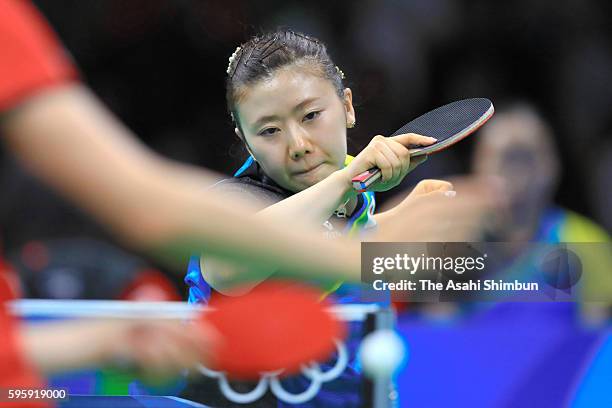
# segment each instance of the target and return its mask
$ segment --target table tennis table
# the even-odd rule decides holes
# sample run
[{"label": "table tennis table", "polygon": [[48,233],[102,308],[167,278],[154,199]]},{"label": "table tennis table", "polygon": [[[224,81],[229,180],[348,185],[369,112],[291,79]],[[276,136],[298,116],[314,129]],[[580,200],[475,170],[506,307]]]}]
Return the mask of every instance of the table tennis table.
[{"label": "table tennis table", "polygon": [[[29,322],[34,323],[42,321],[70,319],[122,318],[165,319],[188,321],[207,310],[207,306],[193,305],[183,302],[146,302],[75,300],[45,300],[23,299],[12,302],[9,307],[12,313]],[[49,379],[49,385],[68,389],[69,399],[58,403],[60,408],[99,407],[208,407],[198,403],[179,398],[174,395],[137,395],[132,392],[127,395],[96,395],[95,377],[86,372],[64,373],[58,377]],[[390,309],[374,304],[332,305],[331,310],[338,318],[347,322],[362,322],[365,334],[376,330],[393,329],[395,322],[395,315]],[[397,394],[390,379],[380,379],[373,381],[364,378],[364,398],[367,407],[388,408],[395,406],[397,401]],[[89,374],[89,380],[85,378]]]}]

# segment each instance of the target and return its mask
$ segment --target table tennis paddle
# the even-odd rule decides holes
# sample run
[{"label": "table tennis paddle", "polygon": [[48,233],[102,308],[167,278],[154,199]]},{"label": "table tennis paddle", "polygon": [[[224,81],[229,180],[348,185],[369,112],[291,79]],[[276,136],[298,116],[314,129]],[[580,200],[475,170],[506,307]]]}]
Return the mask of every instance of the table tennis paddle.
[{"label": "table tennis paddle", "polygon": [[[474,132],[487,121],[494,114],[494,108],[492,102],[485,98],[473,98],[453,102],[435,109],[409,122],[395,132],[391,136],[409,133],[413,133],[436,138],[437,140],[434,144],[427,146],[410,146],[411,157],[415,157],[432,154],[445,149],[461,140]],[[352,179],[354,189],[360,192],[366,191],[368,187],[381,178],[382,174],[379,168],[372,168],[358,175]]]},{"label": "table tennis paddle", "polygon": [[312,361],[320,361],[328,359],[336,348],[335,341],[344,339],[346,331],[343,322],[339,321],[329,310],[330,302],[320,301],[321,291],[305,285],[282,281],[265,281],[245,295],[234,297],[217,297],[210,305],[210,310],[203,313],[201,318],[204,323],[211,326],[219,332],[221,339],[218,346],[215,350],[210,368],[225,372],[229,378],[240,379],[258,379],[263,372],[282,370],[282,376],[297,373],[302,366]]}]

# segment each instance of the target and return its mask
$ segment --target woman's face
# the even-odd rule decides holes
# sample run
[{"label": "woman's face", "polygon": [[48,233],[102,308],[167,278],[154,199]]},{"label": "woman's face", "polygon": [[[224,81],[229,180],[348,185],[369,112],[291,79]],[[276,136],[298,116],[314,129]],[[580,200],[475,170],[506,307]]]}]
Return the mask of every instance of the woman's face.
[{"label": "woman's face", "polygon": [[278,70],[273,77],[248,86],[237,104],[238,118],[243,134],[237,129],[238,136],[245,142],[251,153],[268,176],[285,189],[295,192],[308,188],[327,177],[333,172],[343,167],[347,150],[346,141],[346,124],[354,121],[351,90],[347,88],[343,100],[339,97],[330,81],[296,67],[289,67]]}]

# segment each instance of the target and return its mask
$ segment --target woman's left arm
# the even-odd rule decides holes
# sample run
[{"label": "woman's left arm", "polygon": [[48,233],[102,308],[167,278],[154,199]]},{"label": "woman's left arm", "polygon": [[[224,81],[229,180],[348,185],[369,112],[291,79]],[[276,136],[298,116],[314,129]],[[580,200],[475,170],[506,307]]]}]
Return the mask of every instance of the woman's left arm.
[{"label": "woman's left arm", "polygon": [[357,193],[352,187],[351,180],[346,172],[340,170],[333,173],[323,180],[314,185],[279,202],[261,211],[257,215],[258,218],[265,218],[270,217],[274,219],[281,216],[285,219],[291,219],[311,225],[316,225],[324,223],[338,207],[352,198],[356,197]]}]

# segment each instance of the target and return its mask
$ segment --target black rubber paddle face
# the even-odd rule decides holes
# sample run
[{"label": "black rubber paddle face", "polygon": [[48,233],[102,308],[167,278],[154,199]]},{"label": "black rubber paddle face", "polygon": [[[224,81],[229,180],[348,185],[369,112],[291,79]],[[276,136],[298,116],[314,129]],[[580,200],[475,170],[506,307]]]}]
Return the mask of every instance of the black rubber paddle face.
[{"label": "black rubber paddle face", "polygon": [[494,111],[492,102],[485,98],[474,98],[453,102],[435,109],[409,122],[391,135],[392,136],[407,133],[413,133],[436,138],[437,142],[430,146],[425,147],[417,146],[410,146],[414,151],[411,155],[416,156],[424,154],[430,154],[441,150],[457,142],[472,133],[488,120],[493,115]]},{"label": "black rubber paddle face", "polygon": [[[453,102],[435,109],[409,122],[395,132],[390,136],[396,136],[401,134],[412,133],[437,138],[436,143],[425,147],[413,145],[409,146],[412,157],[432,154],[442,150],[456,143],[474,132],[488,120],[494,114],[494,108],[491,101],[485,98],[473,98]],[[381,171],[377,168],[373,168],[357,176],[352,179],[353,187],[360,192],[364,191],[381,177]]]}]

